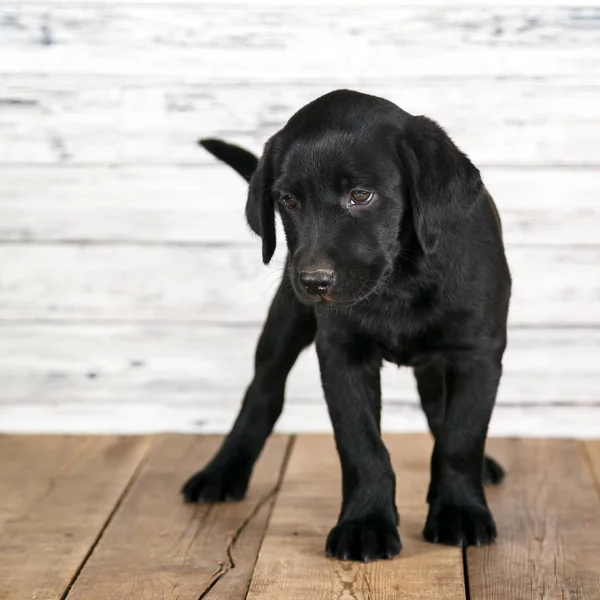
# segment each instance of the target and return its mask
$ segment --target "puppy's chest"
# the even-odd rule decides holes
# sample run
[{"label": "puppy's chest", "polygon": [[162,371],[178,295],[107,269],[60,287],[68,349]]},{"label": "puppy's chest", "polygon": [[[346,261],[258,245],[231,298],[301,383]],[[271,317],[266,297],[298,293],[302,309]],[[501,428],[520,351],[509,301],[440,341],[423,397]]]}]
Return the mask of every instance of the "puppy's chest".
[{"label": "puppy's chest", "polygon": [[384,340],[378,339],[377,344],[384,360],[402,366],[410,366],[415,367],[427,363],[432,359],[435,352],[425,344],[423,344],[422,340],[400,336],[392,340]]},{"label": "puppy's chest", "polygon": [[385,361],[404,366],[417,366],[428,362],[439,353],[439,347],[435,340],[439,338],[428,323],[411,314],[372,315],[361,332],[375,342]]}]

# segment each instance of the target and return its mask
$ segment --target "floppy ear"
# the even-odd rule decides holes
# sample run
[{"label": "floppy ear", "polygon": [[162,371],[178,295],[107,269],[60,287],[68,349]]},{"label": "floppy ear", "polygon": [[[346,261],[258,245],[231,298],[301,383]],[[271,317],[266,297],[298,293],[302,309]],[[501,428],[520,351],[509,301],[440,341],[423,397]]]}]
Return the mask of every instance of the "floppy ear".
[{"label": "floppy ear", "polygon": [[276,245],[275,213],[274,200],[272,196],[273,173],[272,140],[269,140],[265,146],[264,152],[250,181],[246,206],[246,218],[251,229],[262,238],[262,254],[264,264],[268,264],[273,256]]},{"label": "floppy ear", "polygon": [[403,128],[399,151],[411,201],[416,234],[420,244],[426,254],[435,253],[445,232],[457,223],[466,218],[480,197],[482,183],[479,171],[471,162],[465,154],[460,151],[441,127],[433,121],[423,116],[411,117]]}]

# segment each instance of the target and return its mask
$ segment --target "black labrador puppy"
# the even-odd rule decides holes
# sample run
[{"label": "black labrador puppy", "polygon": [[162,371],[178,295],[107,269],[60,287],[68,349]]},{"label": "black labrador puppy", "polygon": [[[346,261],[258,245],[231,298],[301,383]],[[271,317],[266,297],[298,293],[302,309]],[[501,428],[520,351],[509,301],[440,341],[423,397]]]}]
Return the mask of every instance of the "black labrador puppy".
[{"label": "black labrador puppy", "polygon": [[285,275],[274,298],[256,350],[255,373],[231,433],[206,468],[189,479],[182,490],[187,502],[235,501],[244,497],[255,461],[282,410],[286,378],[301,351],[315,340],[323,386],[343,473],[343,499],[339,521],[327,537],[326,552],[331,557],[363,561],[394,557],[401,549],[395,500],[395,476],[380,430],[381,397],[380,369],[384,360],[413,367],[423,408],[435,439],[428,496],[429,510],[423,536],[433,542],[465,546],[493,542],[497,530],[484,495],[483,483],[502,480],[502,467],[483,455],[487,432],[501,375],[511,283],[497,212],[477,169],[434,121],[422,116],[412,116],[385,99],[342,89],[322,96],[298,111],[266,144],[260,161],[247,151],[217,140],[202,140],[202,145],[250,181],[245,215],[251,228],[262,238],[263,261],[268,264],[276,247],[275,211],[281,213],[288,249]]}]

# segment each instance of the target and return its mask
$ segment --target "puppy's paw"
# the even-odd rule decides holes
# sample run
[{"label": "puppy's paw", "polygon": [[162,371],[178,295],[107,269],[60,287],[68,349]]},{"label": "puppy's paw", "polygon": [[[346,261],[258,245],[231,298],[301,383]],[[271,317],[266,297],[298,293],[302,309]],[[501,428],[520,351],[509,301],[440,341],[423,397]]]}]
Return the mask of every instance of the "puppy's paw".
[{"label": "puppy's paw", "polygon": [[181,491],[184,497],[185,502],[189,503],[194,502],[207,503],[237,501],[242,500],[245,496],[249,478],[247,474],[231,468],[218,468],[210,467],[193,475],[184,485]]},{"label": "puppy's paw", "polygon": [[390,559],[399,554],[401,547],[401,543],[397,528],[393,520],[377,516],[372,516],[340,523],[330,531],[326,545],[326,555],[343,560],[353,560],[366,562],[381,559]]},{"label": "puppy's paw", "polygon": [[490,457],[486,456],[484,459],[484,464],[483,481],[484,485],[493,484],[498,484],[502,482],[505,476],[505,472],[499,463]]},{"label": "puppy's paw", "polygon": [[449,503],[435,502],[431,505],[423,534],[426,539],[431,542],[459,546],[477,546],[492,543],[496,537],[496,527],[492,516],[488,508],[484,505],[458,506]]}]

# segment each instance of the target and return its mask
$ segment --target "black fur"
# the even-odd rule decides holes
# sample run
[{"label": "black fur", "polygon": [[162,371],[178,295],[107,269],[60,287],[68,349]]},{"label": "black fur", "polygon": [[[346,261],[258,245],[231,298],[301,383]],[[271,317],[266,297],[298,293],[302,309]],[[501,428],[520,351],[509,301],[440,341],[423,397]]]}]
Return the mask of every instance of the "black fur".
[{"label": "black fur", "polygon": [[258,161],[257,157],[245,150],[237,146],[212,138],[200,139],[198,143],[217,158],[230,165],[235,165],[235,170],[249,183],[258,165]]},{"label": "black fur", "polygon": [[[342,89],[323,96],[301,109],[267,144],[259,164],[251,154],[214,140],[206,148],[247,177],[249,164],[254,164],[246,210],[249,224],[263,239],[263,260],[268,263],[275,249],[275,210],[281,212],[288,248],[286,274],[275,296],[256,351],[255,373],[232,431],[211,463],[182,488],[187,501],[222,501],[243,498],[255,462],[283,407],[285,380],[300,352],[316,339],[323,386],[342,466],[343,500],[339,520],[327,539],[326,554],[343,559],[366,560],[394,557],[401,549],[395,500],[395,476],[380,434],[380,368],[384,360],[413,367],[421,401],[435,440],[428,497],[430,507],[423,535],[430,541],[458,545],[484,544],[495,540],[496,528],[484,496],[483,483],[498,483],[505,475],[499,465],[484,455],[485,439],[501,375],[511,283],[496,210],[476,168],[434,121],[410,115],[386,100]],[[373,198],[366,206],[355,203],[357,198]]]}]

